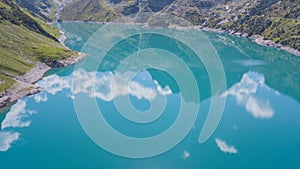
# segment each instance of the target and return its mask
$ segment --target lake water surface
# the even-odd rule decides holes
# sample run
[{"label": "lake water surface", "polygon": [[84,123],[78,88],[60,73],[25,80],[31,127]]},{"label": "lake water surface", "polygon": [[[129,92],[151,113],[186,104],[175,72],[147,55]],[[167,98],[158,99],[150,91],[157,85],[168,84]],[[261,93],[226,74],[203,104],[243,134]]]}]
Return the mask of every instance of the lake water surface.
[{"label": "lake water surface", "polygon": [[[200,169],[247,169],[266,168],[270,169],[281,168],[298,169],[300,164],[300,58],[276,49],[255,44],[248,39],[234,37],[230,35],[204,32],[215,48],[222,62],[226,77],[226,90],[214,93],[211,89],[210,77],[207,72],[207,68],[189,47],[179,41],[157,34],[134,35],[118,43],[109,51],[96,71],[90,70],[84,66],[86,62],[93,61],[88,59],[81,61],[78,65],[49,71],[37,84],[45,89],[42,93],[20,99],[0,116],[0,165],[2,169],[55,169],[59,168],[82,169]],[[200,106],[198,115],[189,133],[178,145],[166,152],[157,156],[137,159],[124,157],[113,154],[100,147],[86,134],[77,117],[74,100],[77,94],[84,94],[88,98],[95,98],[103,115],[112,128],[127,136],[137,138],[145,138],[155,136],[170,128],[178,116],[182,99],[192,102],[196,100]],[[126,84],[135,69],[134,64],[125,65],[126,71],[121,74],[116,69],[129,54],[148,47],[172,51],[188,66],[195,77],[201,98],[195,98],[188,94],[183,94],[176,80],[168,72],[155,69],[145,69],[136,74],[131,81],[129,90]],[[114,99],[128,97],[137,111],[147,111],[151,106],[150,102],[164,96],[167,101],[163,114],[151,123],[136,123],[125,118],[121,115],[115,105]],[[73,50],[81,51],[87,41],[103,25],[94,23],[67,22],[61,24],[61,29],[66,32],[67,40],[66,45]],[[218,95],[226,99],[223,115],[221,121],[213,134],[204,143],[200,144],[198,139],[211,104],[212,95]],[[168,66],[168,60],[158,60],[154,57],[150,62],[154,60],[162,66]],[[81,83],[77,88],[73,86],[74,75]],[[82,102],[82,107],[86,106],[87,113],[91,110],[88,102]],[[126,149],[129,145],[119,144],[117,149]],[[81,69],[73,70],[79,66],[83,65]],[[113,91],[112,86],[118,89]],[[92,88],[96,83],[96,89]]]}]

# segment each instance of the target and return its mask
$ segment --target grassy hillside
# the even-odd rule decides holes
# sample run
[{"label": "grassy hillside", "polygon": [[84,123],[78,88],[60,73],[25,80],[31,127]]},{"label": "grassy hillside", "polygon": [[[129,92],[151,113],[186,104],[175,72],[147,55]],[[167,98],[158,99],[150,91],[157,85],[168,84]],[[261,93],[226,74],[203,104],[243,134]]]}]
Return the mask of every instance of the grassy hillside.
[{"label": "grassy hillside", "polygon": [[212,9],[211,15],[208,19],[206,26],[216,28],[220,28],[226,30],[248,34],[248,36],[255,35],[260,35],[269,40],[280,43],[284,45],[288,45],[296,49],[300,50],[300,0],[291,0],[281,1],[275,0],[265,1],[261,0],[250,3],[247,1],[240,1],[240,3],[232,2],[227,4],[226,8],[221,6],[220,5]]},{"label": "grassy hillside", "polygon": [[11,86],[15,77],[24,74],[34,67],[37,61],[62,59],[71,56],[72,52],[63,47],[57,40],[56,37],[59,36],[59,31],[52,26],[48,25],[44,21],[29,14],[29,12],[21,8],[12,0],[1,0],[0,3],[0,93]]},{"label": "grassy hillside", "polygon": [[119,14],[118,14],[110,8],[101,0],[74,0],[66,6],[62,12],[62,16],[61,19],[64,20],[83,20],[102,21],[110,21],[115,19],[118,18]]}]

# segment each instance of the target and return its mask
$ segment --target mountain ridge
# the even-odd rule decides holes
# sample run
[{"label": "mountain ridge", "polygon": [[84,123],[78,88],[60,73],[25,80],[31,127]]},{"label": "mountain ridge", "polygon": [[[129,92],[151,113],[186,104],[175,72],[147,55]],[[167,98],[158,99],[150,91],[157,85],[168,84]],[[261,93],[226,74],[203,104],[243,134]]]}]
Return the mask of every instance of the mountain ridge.
[{"label": "mountain ridge", "polygon": [[282,44],[282,46],[266,42],[269,45],[276,47],[283,48],[283,46],[288,46],[299,51],[300,49],[300,0],[288,0],[284,1],[276,0],[257,0],[253,1],[249,0],[167,0],[160,1],[156,0],[77,0],[70,1],[62,12],[61,19],[66,20],[96,21],[105,22],[111,22],[122,16],[135,15],[140,12],[157,12],[171,14],[186,19],[195,25],[207,28],[215,29],[238,35],[242,35],[246,37],[251,37],[254,35],[259,35],[265,40],[270,40],[278,44]]}]

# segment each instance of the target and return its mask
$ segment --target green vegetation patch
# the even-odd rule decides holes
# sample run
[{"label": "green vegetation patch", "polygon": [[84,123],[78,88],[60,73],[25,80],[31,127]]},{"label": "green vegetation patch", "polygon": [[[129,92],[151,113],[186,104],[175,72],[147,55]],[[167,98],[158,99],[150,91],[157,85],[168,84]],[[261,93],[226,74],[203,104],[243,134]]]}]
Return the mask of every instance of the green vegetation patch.
[{"label": "green vegetation patch", "polygon": [[73,52],[67,49],[55,39],[60,35],[58,30],[41,19],[33,15],[24,9],[20,8],[14,1],[0,1],[0,11],[1,15],[0,22],[0,77],[1,75],[0,84],[0,93],[10,87],[14,82],[14,78],[30,71],[35,66],[38,61],[51,61],[63,59],[71,56]]},{"label": "green vegetation patch", "polygon": [[8,89],[13,85],[15,81],[13,79],[6,76],[0,74],[0,91],[3,91]]},{"label": "green vegetation patch", "polygon": [[35,55],[37,55],[38,56],[40,60],[44,60],[51,61],[64,59],[68,57],[70,57],[71,51],[64,48],[58,47],[47,45],[40,45],[35,51]]}]

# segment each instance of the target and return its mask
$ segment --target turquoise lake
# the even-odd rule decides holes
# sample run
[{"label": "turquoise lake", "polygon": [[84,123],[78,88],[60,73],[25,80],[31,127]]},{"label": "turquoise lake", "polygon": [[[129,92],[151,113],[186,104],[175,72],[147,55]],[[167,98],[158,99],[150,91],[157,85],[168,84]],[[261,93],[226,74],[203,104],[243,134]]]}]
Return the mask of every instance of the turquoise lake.
[{"label": "turquoise lake", "polygon": [[[225,89],[212,90],[208,67],[215,72],[214,65],[206,65],[189,46],[178,39],[169,37],[156,33],[135,34],[115,44],[107,53],[100,64],[92,59],[97,58],[94,54],[104,52],[92,49],[99,48],[105,39],[100,39],[99,46],[88,46],[86,42],[91,41],[90,37],[96,33],[103,25],[95,23],[77,22],[62,22],[60,27],[68,38],[65,42],[66,46],[73,50],[78,51],[92,50],[92,54],[75,65],[49,71],[44,78],[36,83],[45,90],[41,93],[20,99],[0,115],[0,165],[2,169],[141,169],[280,169],[284,168],[293,169],[299,169],[300,162],[300,58],[280,50],[255,44],[249,39],[236,37],[226,34],[207,32],[200,32],[210,41],[222,63],[226,79]],[[78,112],[83,110],[89,113],[95,109],[90,108],[91,103],[89,99],[94,100],[106,121],[115,130],[131,138],[146,138],[158,135],[169,129],[177,119],[183,103],[199,105],[198,114],[193,124],[188,124],[190,131],[168,150],[152,157],[140,158],[130,158],[112,153],[107,149],[97,145],[94,139],[90,138],[86,128],[82,126],[84,120],[80,120]],[[144,54],[150,56],[143,61],[152,63],[158,67],[168,67],[178,74],[178,78],[185,77],[184,66],[195,78],[194,82],[184,81],[186,88],[180,86],[177,79],[169,73],[167,69],[163,71],[156,68],[149,68],[136,72],[139,63],[133,54],[131,61],[129,57],[132,53],[147,52],[147,48],[155,49],[165,56],[163,51],[169,51],[178,56],[179,61],[170,65],[167,58],[162,58],[151,57],[152,52]],[[139,123],[126,119],[118,110],[116,103],[121,107],[128,104],[122,98],[128,98],[137,113],[151,109],[151,102],[161,98],[165,98],[166,104],[161,115],[149,123]],[[213,132],[204,143],[199,143],[199,137],[211,106],[212,96],[225,99],[224,110],[220,121]],[[130,155],[138,152],[137,147],[120,142],[114,148]],[[100,140],[105,140],[113,144],[121,140],[109,140],[108,133],[98,133]],[[143,148],[150,152],[156,149],[155,144],[149,145],[145,144]],[[89,70],[90,63],[97,66],[96,70]],[[199,46],[199,50],[205,50],[206,42]],[[194,84],[198,86],[197,90],[189,90]],[[221,79],[216,78],[218,84],[225,84]],[[86,99],[76,101],[76,97],[81,97]],[[194,97],[198,90],[201,97]],[[166,148],[172,144],[165,143]],[[126,85],[130,80],[130,87]]]}]

